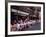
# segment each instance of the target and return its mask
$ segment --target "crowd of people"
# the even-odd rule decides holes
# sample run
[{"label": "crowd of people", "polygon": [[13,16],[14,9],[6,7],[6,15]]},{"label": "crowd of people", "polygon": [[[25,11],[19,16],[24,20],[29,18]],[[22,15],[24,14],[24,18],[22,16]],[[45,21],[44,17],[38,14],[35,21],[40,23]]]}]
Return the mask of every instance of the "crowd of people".
[{"label": "crowd of people", "polygon": [[22,17],[21,19],[20,17],[18,21],[15,20],[10,23],[12,23],[11,26],[11,31],[22,31],[30,27],[33,27],[31,26],[37,22],[36,20],[31,20],[28,16],[25,20],[24,18],[26,17]]}]

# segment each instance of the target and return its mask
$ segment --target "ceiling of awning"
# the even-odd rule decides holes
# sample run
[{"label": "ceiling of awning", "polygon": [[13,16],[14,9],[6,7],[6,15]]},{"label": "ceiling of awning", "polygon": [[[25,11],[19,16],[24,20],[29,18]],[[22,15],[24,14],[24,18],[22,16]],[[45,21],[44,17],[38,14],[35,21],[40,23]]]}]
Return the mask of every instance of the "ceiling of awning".
[{"label": "ceiling of awning", "polygon": [[35,8],[37,8],[39,12],[41,9],[41,7],[37,7],[29,6],[11,6],[12,10],[13,9],[19,10],[25,12],[30,13],[35,11]]}]

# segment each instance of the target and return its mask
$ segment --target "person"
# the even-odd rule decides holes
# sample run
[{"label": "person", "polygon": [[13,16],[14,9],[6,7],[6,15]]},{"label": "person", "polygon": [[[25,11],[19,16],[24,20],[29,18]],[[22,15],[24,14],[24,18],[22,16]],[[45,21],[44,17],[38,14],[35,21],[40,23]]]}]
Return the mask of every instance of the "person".
[{"label": "person", "polygon": [[16,31],[16,20],[15,20],[10,23],[12,23],[11,26],[11,31]]},{"label": "person", "polygon": [[21,19],[22,20],[18,20],[17,27],[17,31],[21,31],[23,27],[23,20]]},{"label": "person", "polygon": [[29,16],[27,16],[27,19],[26,17],[25,22],[29,21]]},{"label": "person", "polygon": [[17,31],[19,31],[20,27],[20,23],[17,23]]}]

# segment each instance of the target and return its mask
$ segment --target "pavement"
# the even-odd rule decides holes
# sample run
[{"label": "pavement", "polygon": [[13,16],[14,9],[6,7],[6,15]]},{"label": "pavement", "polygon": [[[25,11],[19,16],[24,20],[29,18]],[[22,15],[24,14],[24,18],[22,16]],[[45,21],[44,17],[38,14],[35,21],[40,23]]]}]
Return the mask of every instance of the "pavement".
[{"label": "pavement", "polygon": [[40,30],[41,28],[41,23],[39,22],[34,23],[36,24],[32,24],[32,26],[28,26],[30,27],[26,29],[23,31],[35,30]]}]

